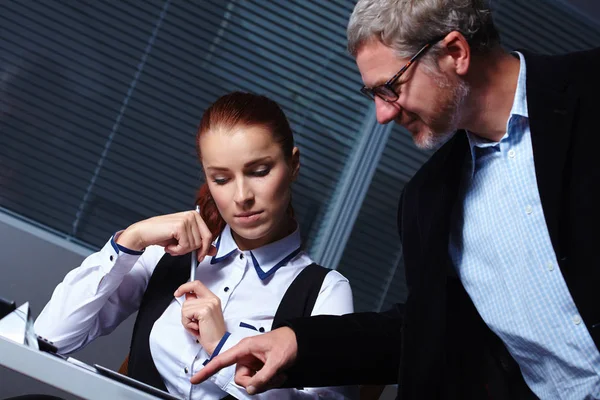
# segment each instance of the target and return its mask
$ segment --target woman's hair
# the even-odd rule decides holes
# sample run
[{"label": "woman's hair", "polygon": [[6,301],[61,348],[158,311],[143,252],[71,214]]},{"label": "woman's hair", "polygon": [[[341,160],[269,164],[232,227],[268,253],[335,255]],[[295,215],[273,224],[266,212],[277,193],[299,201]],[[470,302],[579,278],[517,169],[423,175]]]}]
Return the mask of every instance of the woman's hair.
[{"label": "woman's hair", "polygon": [[[202,154],[200,144],[200,138],[208,132],[217,130],[231,132],[236,128],[242,126],[246,127],[261,126],[267,129],[273,135],[273,139],[279,143],[287,161],[291,159],[294,147],[293,133],[286,117],[282,110],[276,102],[264,96],[245,92],[232,92],[217,99],[204,113],[199,126],[196,137],[196,148],[199,159],[202,163]],[[200,206],[201,215],[214,238],[221,233],[226,224],[219,212],[210,192],[208,184],[204,183],[196,194],[196,204]],[[293,217],[293,210],[290,202],[287,214]]]},{"label": "woman's hair", "polygon": [[[349,21],[347,29],[348,51],[355,57],[360,47],[372,39],[378,40],[395,51],[400,58],[409,58],[427,43],[444,36],[453,31],[458,31],[466,38],[474,53],[485,53],[500,44],[499,34],[494,25],[490,9],[487,0],[359,0],[356,5]],[[437,52],[434,46],[423,59],[429,64]]]}]

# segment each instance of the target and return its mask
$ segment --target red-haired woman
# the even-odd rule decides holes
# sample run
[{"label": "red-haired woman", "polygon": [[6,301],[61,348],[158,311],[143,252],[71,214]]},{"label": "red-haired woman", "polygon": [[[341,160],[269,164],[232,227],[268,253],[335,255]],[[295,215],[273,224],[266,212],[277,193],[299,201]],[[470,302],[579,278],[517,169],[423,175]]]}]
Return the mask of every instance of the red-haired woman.
[{"label": "red-haired woman", "polygon": [[[299,171],[299,156],[288,121],[278,105],[267,97],[235,91],[218,99],[204,114],[196,138],[197,152],[207,180],[198,195],[201,214],[191,211],[155,217],[138,222],[115,234],[99,252],[88,257],[81,266],[70,272],[56,289],[35,324],[36,333],[54,342],[62,354],[78,350],[99,336],[107,334],[132,313],[139,311],[135,324],[129,360],[129,375],[151,385],[187,399],[221,399],[229,395],[244,399],[249,395],[233,381],[234,367],[226,369],[200,385],[193,386],[188,379],[208,360],[246,337],[269,331],[285,294],[302,271],[313,262],[302,248],[298,227],[291,205],[291,186]],[[353,311],[351,290],[348,281],[336,271],[325,271],[321,277],[304,279],[302,293],[296,292],[291,305],[308,304],[306,288],[313,286],[312,314],[345,314]],[[355,398],[356,388],[315,388],[311,389],[276,389],[252,398]],[[198,263],[195,281],[188,282],[190,273],[190,252],[197,250]]]}]

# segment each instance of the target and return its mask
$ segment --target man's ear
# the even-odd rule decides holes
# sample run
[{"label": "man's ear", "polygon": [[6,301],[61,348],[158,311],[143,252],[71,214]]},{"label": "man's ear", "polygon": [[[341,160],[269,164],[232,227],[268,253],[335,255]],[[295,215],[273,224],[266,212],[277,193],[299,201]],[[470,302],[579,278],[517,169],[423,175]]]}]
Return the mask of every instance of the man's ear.
[{"label": "man's ear", "polygon": [[465,76],[468,72],[471,60],[471,49],[465,37],[459,31],[452,31],[442,40],[442,44],[445,48],[444,53],[440,58],[440,68],[445,71],[452,72],[460,76]]},{"label": "man's ear", "polygon": [[296,180],[298,176],[300,167],[300,152],[298,148],[294,147],[292,152],[291,163],[291,174],[292,182]]}]

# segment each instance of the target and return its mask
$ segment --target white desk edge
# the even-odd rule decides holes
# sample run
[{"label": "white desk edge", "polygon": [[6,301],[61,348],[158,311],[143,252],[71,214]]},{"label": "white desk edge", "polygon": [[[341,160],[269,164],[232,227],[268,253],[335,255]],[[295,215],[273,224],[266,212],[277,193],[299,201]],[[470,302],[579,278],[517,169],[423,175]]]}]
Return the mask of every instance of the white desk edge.
[{"label": "white desk edge", "polygon": [[25,346],[0,336],[0,364],[6,367],[74,395],[87,399],[94,400],[119,399],[136,400],[157,399],[157,397],[76,365],[52,355]]}]

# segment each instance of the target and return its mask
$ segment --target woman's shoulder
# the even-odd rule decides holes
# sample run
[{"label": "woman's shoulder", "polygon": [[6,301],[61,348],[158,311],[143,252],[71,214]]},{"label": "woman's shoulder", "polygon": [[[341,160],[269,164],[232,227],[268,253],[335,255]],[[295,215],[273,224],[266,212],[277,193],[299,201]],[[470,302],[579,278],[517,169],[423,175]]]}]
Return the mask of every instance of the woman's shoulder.
[{"label": "woman's shoulder", "polygon": [[345,286],[350,287],[348,279],[342,274],[338,271],[321,265],[316,262],[304,251],[303,251],[293,260],[296,267],[297,267],[301,270],[303,270],[311,264],[315,264],[322,268],[326,269],[328,271],[323,280],[321,288],[321,293],[328,288],[336,286]]}]

